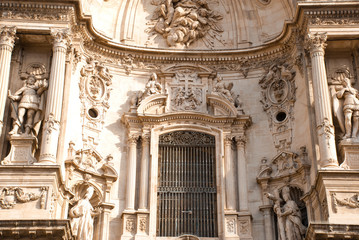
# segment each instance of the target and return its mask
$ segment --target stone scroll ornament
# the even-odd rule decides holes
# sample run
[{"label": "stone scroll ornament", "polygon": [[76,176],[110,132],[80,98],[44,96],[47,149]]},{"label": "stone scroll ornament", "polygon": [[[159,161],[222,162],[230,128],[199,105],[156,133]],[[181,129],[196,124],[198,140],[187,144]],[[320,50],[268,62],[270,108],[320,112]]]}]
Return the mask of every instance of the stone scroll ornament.
[{"label": "stone scroll ornament", "polygon": [[331,92],[333,101],[333,112],[338,120],[339,126],[341,130],[344,135],[341,139],[357,139],[358,130],[359,126],[359,95],[358,90],[351,86],[350,75],[349,71],[344,71],[340,74],[338,74],[337,81],[339,85],[333,88],[331,88]]},{"label": "stone scroll ornament", "polygon": [[[35,201],[43,197],[47,189],[46,187],[42,187],[40,188],[41,192],[39,193],[34,193],[28,192],[30,193],[25,193],[23,189],[19,187],[5,187],[1,190],[0,195],[0,208],[3,209],[10,209],[14,208],[16,204],[21,203],[26,203],[31,201]],[[41,208],[44,208],[44,200],[42,200],[41,203]]]},{"label": "stone scroll ornament", "polygon": [[13,125],[12,129],[9,133],[10,135],[21,134],[26,134],[28,135],[32,133],[36,136],[39,130],[37,126],[41,121],[43,116],[42,111],[43,113],[45,99],[43,93],[47,90],[48,86],[48,82],[43,76],[46,72],[43,66],[39,65],[34,65],[29,67],[28,71],[21,77],[25,79],[23,86],[19,89],[18,89],[13,95],[9,89],[8,96],[11,101],[11,116],[13,120]]},{"label": "stone scroll ornament", "polygon": [[207,47],[213,47],[215,39],[219,40],[221,32],[223,32],[223,28],[219,25],[219,21],[223,19],[222,15],[210,8],[207,0],[152,0],[151,4],[156,5],[157,7],[152,17],[154,24],[152,30],[163,36],[166,40],[168,46],[181,48],[190,46],[194,42],[200,39],[205,43]]}]

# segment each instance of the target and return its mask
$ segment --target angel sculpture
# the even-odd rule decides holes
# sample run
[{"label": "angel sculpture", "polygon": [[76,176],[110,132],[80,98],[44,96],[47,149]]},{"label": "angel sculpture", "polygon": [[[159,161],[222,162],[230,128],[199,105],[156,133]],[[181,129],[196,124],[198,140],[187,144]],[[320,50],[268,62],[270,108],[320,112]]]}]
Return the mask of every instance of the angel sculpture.
[{"label": "angel sculpture", "polygon": [[227,83],[227,84],[223,82],[223,78],[219,76],[216,77],[217,81],[215,85],[214,90],[213,92],[225,98],[231,102],[234,103],[235,100],[234,93],[232,90],[233,86],[233,83]]},{"label": "angel sculpture", "polygon": [[142,100],[151,95],[156,94],[160,94],[162,89],[162,86],[157,81],[158,78],[156,73],[152,73],[148,82],[147,83],[145,87],[145,91],[143,93],[141,97],[141,101]]},{"label": "angel sculpture", "polygon": [[[357,138],[358,129],[359,125],[359,96],[357,90],[351,86],[350,79],[345,76],[341,79],[342,87],[339,91],[332,93],[333,101],[333,110],[334,114],[337,118],[341,129],[345,134],[342,139]],[[339,99],[343,99],[345,101],[340,101]]]},{"label": "angel sculpture", "polygon": [[[11,135],[18,134],[21,126],[21,133],[30,134],[32,130],[37,136],[37,132],[35,128],[36,124],[40,122],[42,118],[42,111],[44,103],[43,92],[48,88],[48,84],[46,79],[38,79],[33,75],[29,75],[25,81],[24,86],[19,89],[13,96],[9,90],[8,96],[11,100],[12,111],[11,115],[13,119],[13,127],[9,134]],[[19,101],[19,103],[15,102]]]}]

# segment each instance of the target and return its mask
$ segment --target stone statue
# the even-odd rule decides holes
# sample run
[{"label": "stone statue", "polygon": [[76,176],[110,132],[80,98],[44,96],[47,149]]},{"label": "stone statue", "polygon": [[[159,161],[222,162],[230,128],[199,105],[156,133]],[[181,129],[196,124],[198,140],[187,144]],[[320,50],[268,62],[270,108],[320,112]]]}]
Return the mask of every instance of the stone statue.
[{"label": "stone statue", "polygon": [[[334,115],[336,115],[338,119],[339,124],[345,133],[342,139],[354,138],[358,137],[357,136],[359,124],[359,106],[358,91],[351,86],[350,79],[344,75],[341,80],[342,88],[333,95],[333,103]],[[337,99],[345,99],[342,103]],[[344,118],[343,116],[344,113]]]},{"label": "stone statue", "polygon": [[[37,80],[34,75],[29,75],[25,81],[24,86],[19,89],[13,96],[9,90],[8,96],[11,100],[13,124],[13,129],[8,133],[11,135],[18,134],[21,126],[21,133],[30,134],[36,124],[40,121],[42,117],[43,103],[44,100],[42,99],[43,93],[48,87],[48,83],[46,79],[41,80]],[[19,101],[19,103],[15,102]]]},{"label": "stone statue", "polygon": [[100,214],[101,210],[99,209],[94,210],[90,202],[90,200],[94,192],[94,187],[88,187],[84,198],[79,200],[75,206],[70,209],[69,214],[71,218],[71,224],[74,235],[76,240],[92,240],[93,238],[94,224],[93,217]]},{"label": "stone statue", "polygon": [[140,98],[141,101],[147,97],[154,94],[160,94],[162,89],[162,86],[157,81],[158,78],[156,73],[152,73],[149,80],[146,85],[145,88],[145,89],[141,97]]},{"label": "stone statue", "polygon": [[232,90],[233,86],[233,83],[227,83],[227,84],[223,82],[223,78],[221,76],[217,76],[216,79],[217,81],[214,88],[213,92],[225,98],[231,102],[234,103],[235,99],[237,98]]},{"label": "stone statue", "polygon": [[153,19],[157,21],[153,29],[165,38],[169,46],[182,46],[187,47],[198,39],[207,37],[207,43],[213,42],[213,38],[218,35],[219,32],[223,32],[222,28],[216,23],[223,18],[221,15],[210,9],[206,0],[161,0],[159,1],[152,1],[152,4],[157,5],[158,7],[154,14]]},{"label": "stone statue", "polygon": [[306,231],[306,227],[302,224],[301,213],[298,206],[295,201],[291,200],[290,193],[290,188],[286,185],[281,191],[283,199],[280,199],[278,192],[276,197],[268,193],[265,194],[268,198],[274,201],[273,209],[277,216],[278,220],[278,226],[279,240],[300,240],[304,239],[304,236]]}]

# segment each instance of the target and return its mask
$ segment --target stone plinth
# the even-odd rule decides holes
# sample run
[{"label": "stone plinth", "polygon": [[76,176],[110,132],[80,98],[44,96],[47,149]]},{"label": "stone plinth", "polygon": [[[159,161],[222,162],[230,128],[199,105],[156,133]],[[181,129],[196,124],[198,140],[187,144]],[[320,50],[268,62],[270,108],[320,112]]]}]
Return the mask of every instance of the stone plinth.
[{"label": "stone plinth", "polygon": [[4,220],[43,219],[67,219],[67,200],[70,196],[63,187],[60,174],[60,166],[28,165],[29,166],[9,165],[0,166],[0,211],[1,219]]},{"label": "stone plinth", "polygon": [[305,195],[304,200],[306,202],[307,212],[310,212],[308,222],[318,222],[330,224],[359,224],[359,179],[359,170],[345,170],[339,169],[337,170],[323,170],[319,171],[314,188],[309,193]]},{"label": "stone plinth", "polygon": [[356,141],[350,140],[344,140],[340,142],[339,147],[340,153],[344,161],[343,162],[341,165],[341,167],[351,169],[359,169],[359,142],[357,139]]},{"label": "stone plinth", "polygon": [[27,135],[23,134],[24,135],[14,135],[10,136],[10,141],[11,147],[10,152],[1,163],[3,165],[13,164],[16,165],[27,165],[32,164],[37,161],[36,160],[33,156],[33,150],[37,143],[37,138],[31,135]]}]

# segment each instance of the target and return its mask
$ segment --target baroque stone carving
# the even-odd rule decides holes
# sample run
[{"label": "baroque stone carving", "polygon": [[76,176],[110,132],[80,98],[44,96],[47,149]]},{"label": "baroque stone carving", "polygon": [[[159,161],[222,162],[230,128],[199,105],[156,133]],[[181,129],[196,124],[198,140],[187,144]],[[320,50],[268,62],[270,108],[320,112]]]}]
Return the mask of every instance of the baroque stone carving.
[{"label": "baroque stone carving", "polygon": [[195,111],[193,110],[198,110],[202,103],[202,89],[197,88],[193,89],[194,88],[188,88],[186,92],[185,87],[181,87],[179,88],[173,89],[172,96],[173,96],[172,101],[172,109],[175,110],[182,110],[187,111],[185,110],[190,110]]},{"label": "baroque stone carving", "polygon": [[128,232],[133,233],[135,231],[135,227],[136,223],[135,224],[135,219],[131,218],[130,218],[126,220],[126,229]]},{"label": "baroque stone carving", "polygon": [[[48,87],[48,83],[44,76],[46,70],[42,68],[43,66],[35,64],[31,67],[37,69],[31,71],[31,75],[28,72],[23,86],[12,95],[9,89],[8,97],[11,99],[12,112],[11,110],[11,116],[13,120],[13,128],[9,133],[10,135],[19,134],[28,134],[32,133],[36,136],[38,132],[35,128],[36,124],[40,123],[42,119],[42,111],[44,108],[44,103],[45,101],[43,93]],[[39,72],[36,75],[36,70]],[[26,122],[23,121],[26,119]]]},{"label": "baroque stone carving", "polygon": [[274,139],[275,146],[278,150],[289,149],[292,141],[292,130],[293,110],[295,99],[295,93],[296,89],[294,80],[295,72],[292,68],[294,67],[283,64],[276,63],[271,65],[266,73],[259,82],[262,89],[262,97],[261,101],[264,110],[267,114],[271,131]]},{"label": "baroque stone carving", "polygon": [[233,84],[234,83],[227,83],[223,82],[223,78],[222,77],[217,75],[216,80],[215,78],[216,82],[212,92],[223,97],[229,101],[233,103],[234,103],[234,99],[236,98],[233,91],[232,92]]},{"label": "baroque stone carving", "polygon": [[152,0],[152,4],[157,6],[157,7],[153,15],[153,21],[154,25],[150,31],[154,31],[163,36],[170,47],[189,47],[191,44],[199,39],[203,40],[207,47],[214,47],[214,40],[219,39],[220,33],[224,31],[218,22],[223,19],[222,14],[210,9],[207,0]]},{"label": "baroque stone carving", "polygon": [[15,42],[16,36],[16,27],[14,27],[0,26],[0,45],[6,45],[10,47],[10,49],[11,51],[13,47]]},{"label": "baroque stone carving", "polygon": [[334,212],[337,212],[338,206],[345,206],[351,208],[359,208],[359,193],[356,193],[352,196],[348,198],[340,199],[337,196],[335,192],[331,193],[331,194],[333,201],[333,208]]},{"label": "baroque stone carving", "polygon": [[[43,197],[45,197],[45,192],[49,189],[46,187],[41,187],[40,189],[41,193],[36,193],[28,192],[30,193],[25,193],[23,189],[19,187],[5,187],[1,189],[0,200],[0,207],[3,209],[10,209],[14,207],[17,203],[26,203],[31,201],[35,201]],[[44,201],[46,200],[41,200],[41,204],[40,205],[43,210],[45,206]]]},{"label": "baroque stone carving", "polygon": [[82,109],[81,113],[83,124],[83,139],[85,147],[90,146],[95,147],[98,143],[100,133],[102,129],[106,112],[109,107],[109,103],[108,103],[110,96],[112,81],[112,76],[109,72],[108,68],[102,63],[96,60],[92,56],[87,60],[87,64],[81,69],[81,76],[79,85],[80,91],[80,98],[82,105]]},{"label": "baroque stone carving", "polygon": [[274,202],[273,209],[277,217],[277,224],[279,239],[282,240],[299,239],[303,239],[304,235],[306,231],[306,227],[302,224],[302,220],[301,213],[298,206],[296,202],[291,199],[290,193],[290,189],[288,186],[284,186],[281,191],[282,198],[281,199],[278,190],[274,195],[269,193],[265,193],[265,196],[272,200]]},{"label": "baroque stone carving", "polygon": [[196,145],[207,145],[214,144],[215,142],[215,138],[210,135],[198,132],[186,131],[181,131],[177,132],[171,132],[160,136],[159,141],[160,144],[169,144],[173,145],[177,144]]},{"label": "baroque stone carving", "polygon": [[341,83],[335,87],[331,88],[332,92],[333,104],[333,114],[337,117],[340,129],[344,134],[343,139],[357,138],[358,129],[359,125],[359,105],[358,90],[352,87],[350,79],[350,73],[348,71],[340,73],[335,81]]},{"label": "baroque stone carving", "polygon": [[140,102],[147,97],[151,95],[158,94],[160,94],[162,90],[162,88],[161,84],[158,83],[158,78],[156,73],[152,73],[149,80],[148,81],[145,87],[145,89],[140,98],[139,102]]},{"label": "baroque stone carving", "polygon": [[228,219],[226,224],[227,230],[228,233],[235,234],[236,232],[236,219],[232,218],[230,219]]},{"label": "baroque stone carving", "polygon": [[147,227],[147,222],[146,218],[140,218],[139,223],[139,230],[143,232],[145,232]]},{"label": "baroque stone carving", "polygon": [[93,218],[101,213],[101,208],[94,208],[91,203],[90,200],[94,192],[94,188],[90,186],[87,189],[85,196],[77,202],[75,206],[70,209],[69,214],[71,221],[71,225],[73,232],[76,237],[75,240],[93,240],[94,223]]}]

